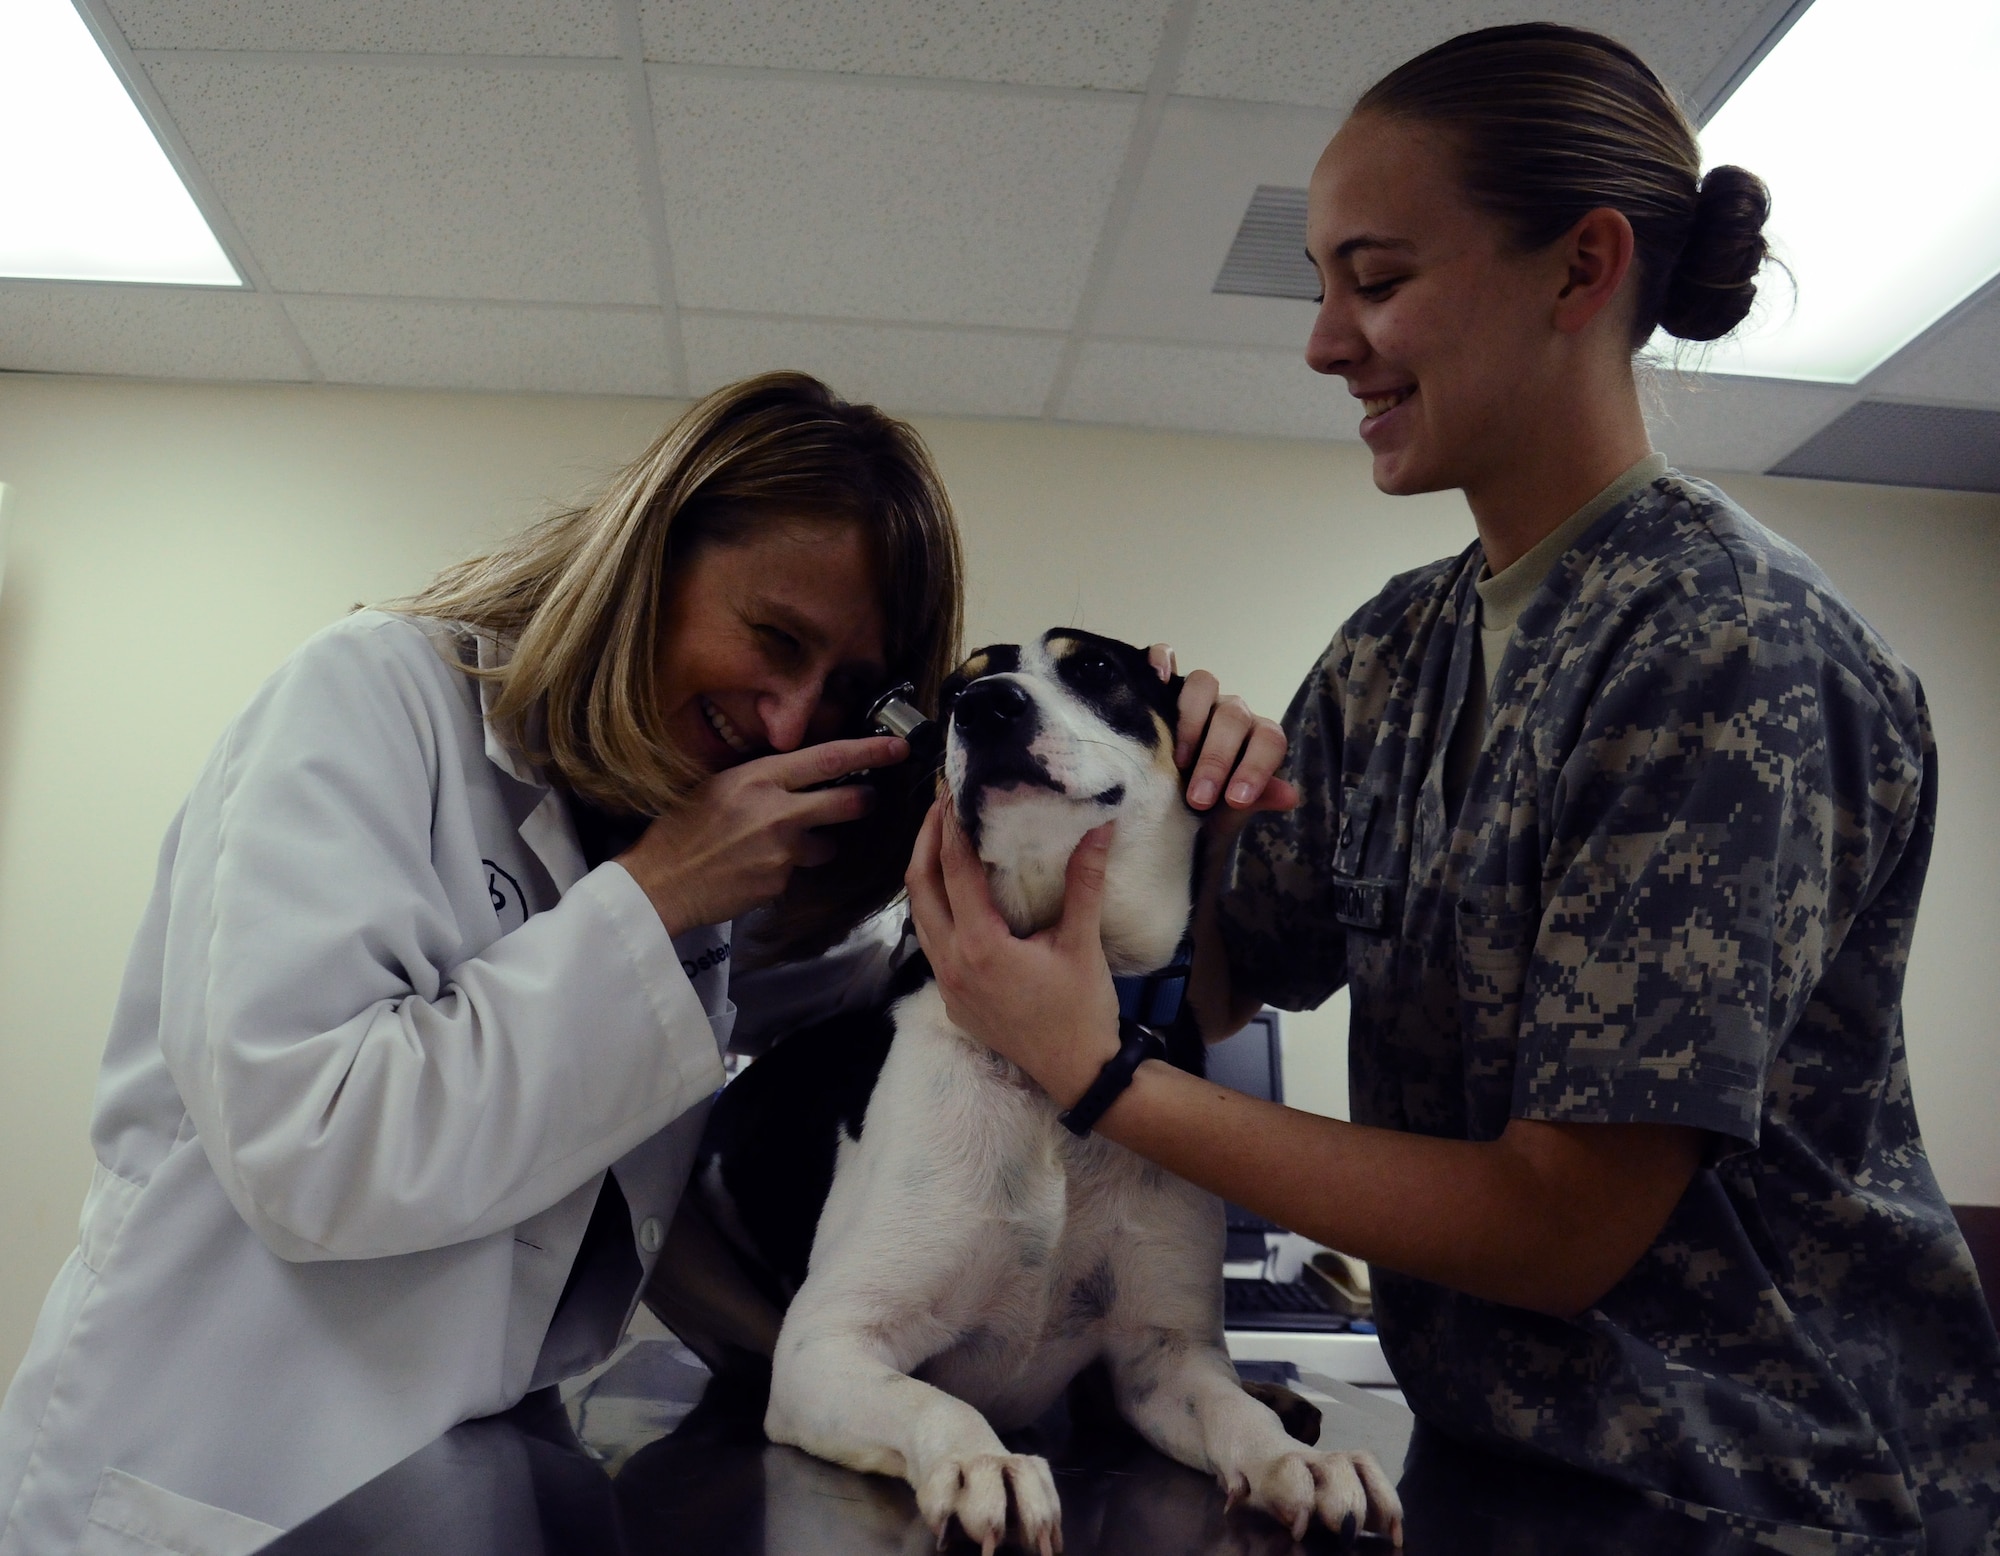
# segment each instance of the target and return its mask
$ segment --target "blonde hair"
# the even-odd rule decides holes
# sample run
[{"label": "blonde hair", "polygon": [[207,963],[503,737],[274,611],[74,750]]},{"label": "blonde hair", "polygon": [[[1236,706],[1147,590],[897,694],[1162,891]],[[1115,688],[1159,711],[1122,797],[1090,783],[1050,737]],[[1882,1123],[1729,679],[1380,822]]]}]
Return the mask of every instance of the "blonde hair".
[{"label": "blonde hair", "polygon": [[[871,406],[847,404],[810,375],[778,371],[712,392],[680,417],[591,504],[554,514],[492,552],[448,568],[399,609],[478,627],[512,646],[507,665],[484,673],[501,687],[490,714],[503,736],[585,801],[612,812],[647,817],[672,813],[710,775],[673,743],[657,694],[657,654],[674,576],[705,547],[743,543],[769,528],[821,522],[858,524],[873,550],[886,629],[888,678],[913,682],[921,707],[934,711],[940,686],[959,658],[963,588],[960,543],[943,483],[915,431]],[[911,802],[879,804],[868,820],[839,829],[841,849],[833,864],[797,874],[763,938],[789,956],[820,949],[895,896],[922,808]]]}]

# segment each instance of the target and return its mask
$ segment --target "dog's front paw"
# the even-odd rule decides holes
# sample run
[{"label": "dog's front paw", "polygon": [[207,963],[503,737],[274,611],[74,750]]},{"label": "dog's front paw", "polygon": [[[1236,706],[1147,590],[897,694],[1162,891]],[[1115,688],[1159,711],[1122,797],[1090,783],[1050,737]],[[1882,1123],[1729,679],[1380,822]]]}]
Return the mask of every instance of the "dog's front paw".
[{"label": "dog's front paw", "polygon": [[1009,1503],[1013,1505],[1015,1537],[1020,1546],[1041,1556],[1054,1556],[1062,1550],[1060,1505],[1047,1461],[1037,1456],[981,1453],[949,1459],[932,1471],[916,1491],[920,1513],[937,1535],[940,1551],[948,1544],[950,1521],[955,1517],[966,1537],[979,1543],[983,1556],[990,1556],[1009,1533]]},{"label": "dog's front paw", "polygon": [[1286,1525],[1295,1540],[1302,1539],[1315,1513],[1328,1528],[1348,1535],[1361,1528],[1388,1535],[1398,1547],[1402,1542],[1403,1513],[1396,1491],[1372,1453],[1297,1451],[1278,1455],[1261,1466],[1221,1478],[1230,1508],[1244,1502]]}]

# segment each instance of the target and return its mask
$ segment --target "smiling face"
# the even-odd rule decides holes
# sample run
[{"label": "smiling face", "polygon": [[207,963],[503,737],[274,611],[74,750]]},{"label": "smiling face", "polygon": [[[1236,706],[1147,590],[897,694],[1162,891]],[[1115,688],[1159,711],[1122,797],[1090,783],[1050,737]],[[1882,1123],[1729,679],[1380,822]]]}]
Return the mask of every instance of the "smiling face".
[{"label": "smiling face", "polygon": [[1500,223],[1471,204],[1462,190],[1449,137],[1433,129],[1368,113],[1351,118],[1324,151],[1310,182],[1307,239],[1324,292],[1306,354],[1313,370],[1342,377],[1363,406],[1360,434],[1373,453],[1375,482],[1384,493],[1403,494],[1479,486],[1504,467],[1546,405],[1548,389],[1563,367],[1562,338],[1551,324],[1551,306],[1565,279],[1561,258],[1548,252],[1519,253]]},{"label": "smiling face", "polygon": [[656,671],[658,695],[675,745],[711,771],[838,736],[854,724],[886,679],[884,621],[874,560],[862,529],[853,523],[805,521],[765,526],[743,543],[707,545],[679,566],[670,588]]}]

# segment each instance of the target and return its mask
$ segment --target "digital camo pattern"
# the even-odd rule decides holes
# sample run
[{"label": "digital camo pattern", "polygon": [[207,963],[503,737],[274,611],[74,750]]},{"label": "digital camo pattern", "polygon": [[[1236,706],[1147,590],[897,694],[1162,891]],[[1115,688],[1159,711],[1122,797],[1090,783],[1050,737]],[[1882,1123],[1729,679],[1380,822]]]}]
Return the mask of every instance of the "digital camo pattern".
[{"label": "digital camo pattern", "polygon": [[2000,1342],[1919,1138],[1905,1062],[1899,1002],[1935,813],[1935,753],[1919,686],[1810,561],[1706,485],[1671,472],[1596,523],[1527,606],[1497,677],[1488,734],[1456,819],[1444,814],[1443,754],[1473,666],[1479,550],[1398,578],[1344,627],[1290,709],[1291,775],[1307,797],[1292,815],[1259,817],[1239,848],[1224,896],[1223,932],[1240,985],[1287,1009],[1313,1007],[1344,982],[1351,990],[1350,1095],[1355,1121],[1451,1138],[1494,1139],[1511,1119],[1680,1122],[1713,1132],[1711,1155],[1651,1250],[1599,1306],[1572,1323],[1488,1303],[1384,1271],[1374,1277],[1383,1341],[1413,1408],[1455,1436],[1534,1451],[1770,1531],[1788,1549],[1838,1549],[1805,1530],[1841,1531],[1915,1550],[1957,1524],[1956,1549],[2000,1548]]}]

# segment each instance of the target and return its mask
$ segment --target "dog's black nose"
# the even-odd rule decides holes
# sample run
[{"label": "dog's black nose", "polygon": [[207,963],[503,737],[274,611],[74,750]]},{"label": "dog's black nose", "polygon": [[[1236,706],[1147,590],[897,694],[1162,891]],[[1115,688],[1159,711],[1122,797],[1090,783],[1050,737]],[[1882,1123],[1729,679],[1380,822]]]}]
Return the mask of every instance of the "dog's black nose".
[{"label": "dog's black nose", "polygon": [[964,735],[993,737],[1015,732],[1034,715],[1034,702],[1028,692],[1013,680],[995,677],[974,682],[959,695],[952,710],[953,721]]}]

